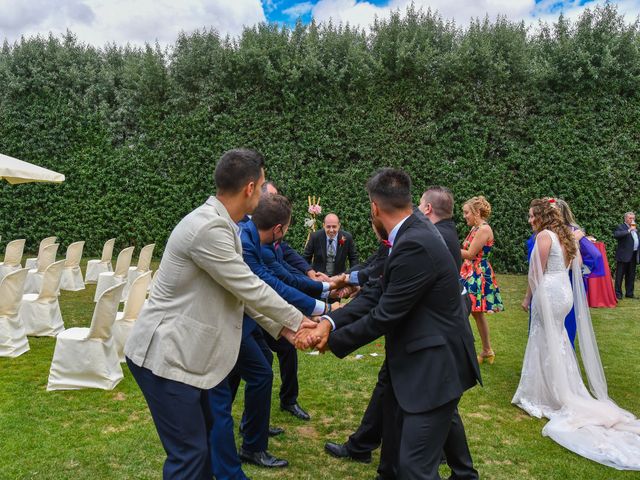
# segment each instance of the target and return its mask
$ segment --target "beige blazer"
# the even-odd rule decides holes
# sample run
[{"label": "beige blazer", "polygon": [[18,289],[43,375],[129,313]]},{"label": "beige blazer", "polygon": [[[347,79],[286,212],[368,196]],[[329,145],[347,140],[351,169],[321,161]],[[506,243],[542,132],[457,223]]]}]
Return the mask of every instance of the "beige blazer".
[{"label": "beige blazer", "polygon": [[141,311],[125,347],[125,353],[136,365],[150,369],[158,376],[205,389],[212,388],[225,378],[236,363],[242,332],[242,318],[245,311],[277,339],[282,326],[297,330],[303,318],[302,314],[283,300],[274,290],[255,275],[243,261],[241,241],[238,234],[239,228],[231,219],[224,205],[214,197],[210,197],[206,202],[182,219],[174,229],[168,240],[148,303]]}]

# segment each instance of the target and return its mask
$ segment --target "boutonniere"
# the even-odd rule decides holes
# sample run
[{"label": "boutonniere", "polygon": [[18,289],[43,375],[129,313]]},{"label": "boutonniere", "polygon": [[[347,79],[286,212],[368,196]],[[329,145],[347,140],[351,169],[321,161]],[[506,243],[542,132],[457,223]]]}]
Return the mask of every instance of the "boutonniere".
[{"label": "boutonniere", "polygon": [[344,237],[340,237],[338,241],[338,245],[340,246],[344,246],[345,242],[345,238]]}]

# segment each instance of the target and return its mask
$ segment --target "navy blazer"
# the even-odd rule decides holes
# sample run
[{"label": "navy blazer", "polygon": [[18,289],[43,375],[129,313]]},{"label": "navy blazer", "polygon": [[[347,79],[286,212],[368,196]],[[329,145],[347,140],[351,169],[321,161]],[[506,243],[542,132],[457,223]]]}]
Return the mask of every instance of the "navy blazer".
[{"label": "navy blazer", "polygon": [[273,272],[275,276],[288,285],[293,287],[315,298],[320,298],[323,292],[323,286],[322,282],[313,280],[286,262],[283,249],[281,248],[282,244],[267,244],[261,246],[261,253],[266,266]]},{"label": "navy blazer", "polygon": [[[242,243],[244,260],[253,272],[255,274],[272,288],[286,301],[297,308],[304,314],[308,316],[311,315],[316,305],[316,300],[279,280],[266,265],[262,257],[260,240],[257,228],[251,220],[249,220],[240,224],[241,230],[240,235]],[[256,325],[255,321],[245,313],[243,320],[243,337],[252,332]]]},{"label": "navy blazer", "polygon": [[308,262],[294,249],[285,241],[281,241],[279,244],[282,250],[283,258],[287,264],[305,274],[312,269]]},{"label": "navy blazer", "polygon": [[[625,223],[618,225],[613,234],[618,243],[615,256],[616,261],[626,263],[631,261],[634,254],[634,248],[633,250],[634,243],[633,238],[629,230],[629,226]],[[640,247],[635,252],[636,258],[636,262],[640,263]],[[636,232],[639,239],[640,241],[640,233]]]}]

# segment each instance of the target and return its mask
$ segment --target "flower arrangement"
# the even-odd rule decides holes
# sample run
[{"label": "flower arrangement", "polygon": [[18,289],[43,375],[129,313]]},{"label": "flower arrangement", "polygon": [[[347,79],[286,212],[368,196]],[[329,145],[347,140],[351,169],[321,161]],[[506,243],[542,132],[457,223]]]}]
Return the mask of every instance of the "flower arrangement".
[{"label": "flower arrangement", "polygon": [[316,216],[321,214],[322,210],[320,203],[320,197],[316,198],[315,196],[308,196],[308,212],[311,216],[306,218],[304,222],[304,226],[307,227],[308,231],[307,240],[306,238],[305,244],[307,243],[311,234],[316,230],[316,226],[317,222]]}]

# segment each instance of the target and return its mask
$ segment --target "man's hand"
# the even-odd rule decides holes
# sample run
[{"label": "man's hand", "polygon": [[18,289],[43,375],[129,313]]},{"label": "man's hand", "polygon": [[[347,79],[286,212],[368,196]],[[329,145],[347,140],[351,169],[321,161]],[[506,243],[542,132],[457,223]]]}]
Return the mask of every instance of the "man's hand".
[{"label": "man's hand", "polygon": [[349,285],[348,281],[349,279],[349,275],[345,273],[342,274],[334,276],[330,278],[329,286],[330,284],[330,290],[335,290],[340,289]]},{"label": "man's hand", "polygon": [[[296,336],[296,332],[286,327],[283,327],[280,332],[280,336],[284,337],[288,342],[295,346],[296,345],[295,340]],[[303,320],[300,325],[298,332],[304,329],[312,329],[317,326],[317,322],[306,317],[303,317]]]},{"label": "man's hand", "polygon": [[315,347],[316,348],[323,353],[327,350],[327,343],[332,327],[330,322],[326,320],[322,320],[312,329],[308,329],[300,330],[296,335],[295,343],[297,349],[307,349]]},{"label": "man's hand", "polygon": [[338,299],[348,298],[355,295],[359,291],[359,287],[354,285],[350,285],[336,290],[332,290],[330,294],[330,298],[340,298]]},{"label": "man's hand", "polygon": [[[316,272],[312,270],[310,270],[308,276],[314,280],[324,282],[330,282],[330,278],[325,274],[320,272]],[[311,272],[313,272],[313,276],[311,276]]]}]

